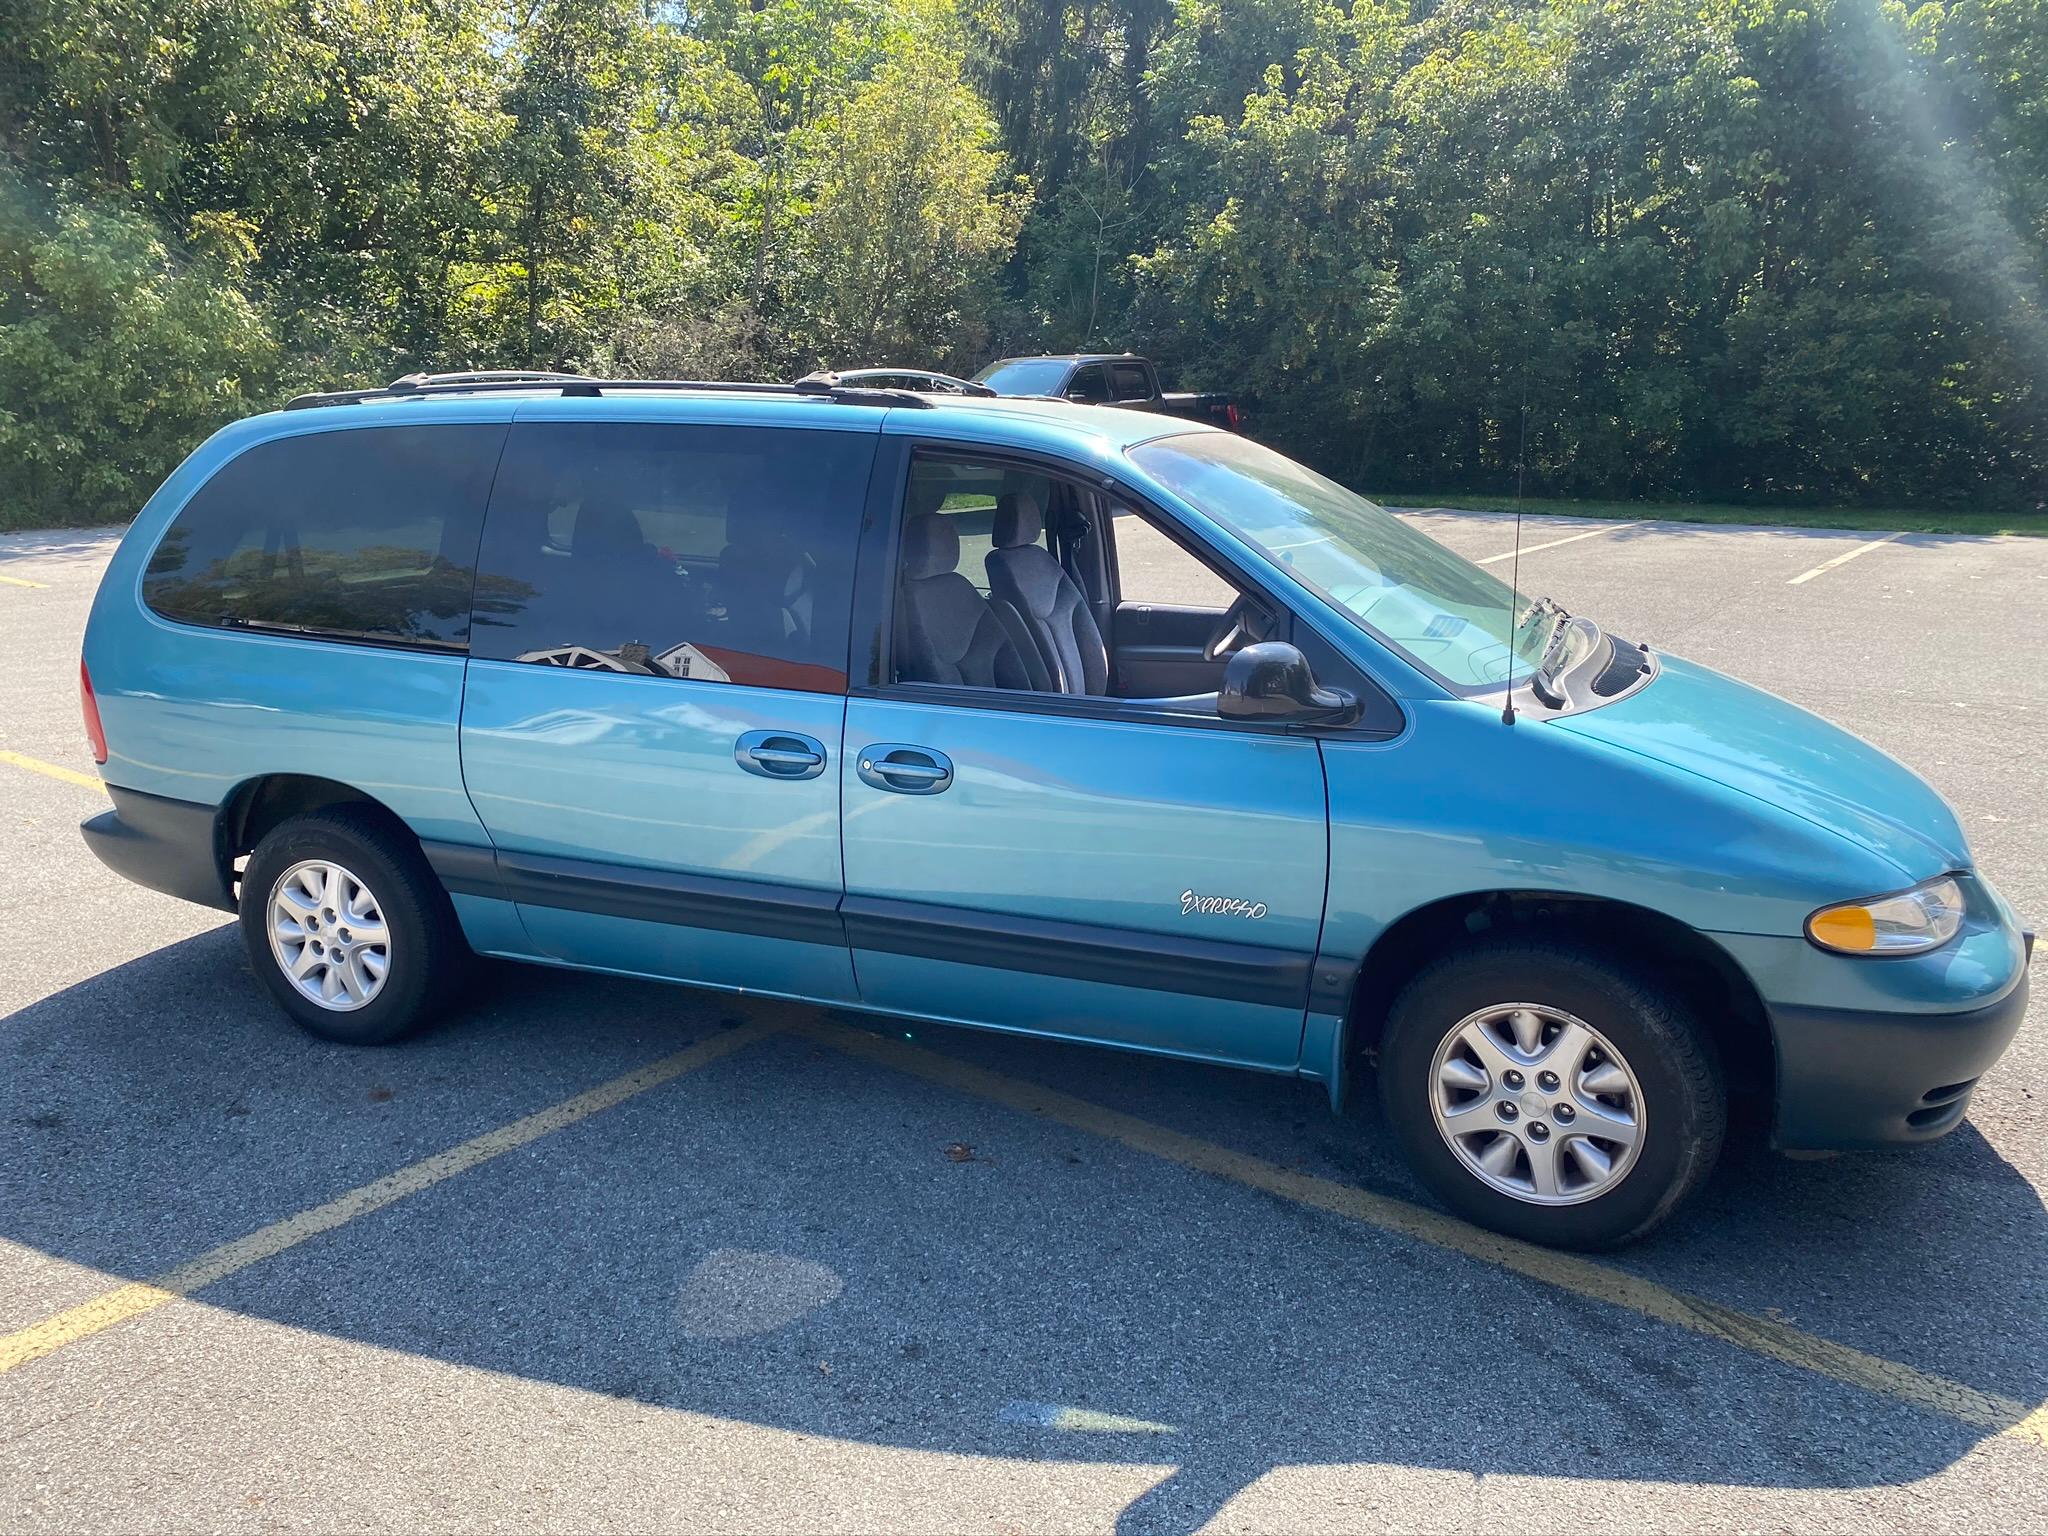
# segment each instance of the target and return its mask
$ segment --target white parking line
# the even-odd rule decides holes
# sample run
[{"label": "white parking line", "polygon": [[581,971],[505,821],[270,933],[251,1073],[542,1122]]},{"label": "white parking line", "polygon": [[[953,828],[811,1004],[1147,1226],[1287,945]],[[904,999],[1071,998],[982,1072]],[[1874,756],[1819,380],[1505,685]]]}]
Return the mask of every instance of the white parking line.
[{"label": "white parking line", "polygon": [[1836,567],[1902,537],[1904,533],[1893,533],[1872,541],[1832,558],[1820,565],[1789,580],[1787,584],[1792,585],[1803,584]]},{"label": "white parking line", "polygon": [[[1525,555],[1590,538],[1598,537],[1643,525],[1639,522],[1629,522],[1605,526],[1541,544],[1522,548],[1519,552]],[[1513,559],[1517,551],[1510,551],[1476,561],[1478,565],[1485,566]]]}]

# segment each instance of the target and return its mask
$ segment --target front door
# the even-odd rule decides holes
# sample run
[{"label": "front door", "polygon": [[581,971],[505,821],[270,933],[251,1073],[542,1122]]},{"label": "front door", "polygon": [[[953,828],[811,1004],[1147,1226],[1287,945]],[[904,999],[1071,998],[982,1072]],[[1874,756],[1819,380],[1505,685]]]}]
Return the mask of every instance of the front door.
[{"label": "front door", "polygon": [[901,476],[913,521],[888,555],[892,616],[879,622],[883,674],[849,700],[841,765],[847,928],[863,1003],[891,1010],[1279,1069],[1297,1064],[1309,979],[1323,913],[1328,850],[1324,777],[1316,740],[1122,703],[1116,695],[1038,692],[1002,684],[1023,674],[1002,661],[1016,628],[985,619],[991,539],[1000,497],[1027,496],[1051,518],[1072,517],[1061,537],[1088,526],[1085,486],[1053,483],[1024,466],[931,457],[912,462]]},{"label": "front door", "polygon": [[876,442],[874,430],[800,430],[585,419],[520,421],[512,429],[485,526],[461,734],[465,785],[496,847],[497,878],[540,954],[580,964],[752,990],[850,1002],[856,995],[836,908],[842,894],[837,767],[843,728],[848,611],[856,530]]}]

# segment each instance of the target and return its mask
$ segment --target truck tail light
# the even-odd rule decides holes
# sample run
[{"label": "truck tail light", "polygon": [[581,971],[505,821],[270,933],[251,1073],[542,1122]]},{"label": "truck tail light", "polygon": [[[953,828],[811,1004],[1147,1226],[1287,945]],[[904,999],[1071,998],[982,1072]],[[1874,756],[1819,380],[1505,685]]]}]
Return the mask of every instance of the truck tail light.
[{"label": "truck tail light", "polygon": [[108,749],[90,674],[85,662],[81,658],[80,671],[81,702],[86,733],[95,763],[103,766],[108,760]]},{"label": "truck tail light", "polygon": [[1235,402],[1226,403],[1226,418],[1228,427],[1234,431],[1240,429],[1241,419],[1241,411]]}]

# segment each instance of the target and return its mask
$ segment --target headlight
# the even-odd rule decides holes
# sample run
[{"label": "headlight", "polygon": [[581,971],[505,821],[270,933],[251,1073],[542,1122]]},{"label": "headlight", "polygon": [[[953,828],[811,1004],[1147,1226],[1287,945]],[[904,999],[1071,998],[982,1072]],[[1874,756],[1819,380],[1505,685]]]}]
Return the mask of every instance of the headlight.
[{"label": "headlight", "polygon": [[1944,876],[1903,893],[1825,907],[1810,916],[1805,927],[1810,940],[1825,949],[1854,954],[1898,955],[1918,953],[1940,947],[1957,933],[1965,910],[1961,890],[1954,878]]}]

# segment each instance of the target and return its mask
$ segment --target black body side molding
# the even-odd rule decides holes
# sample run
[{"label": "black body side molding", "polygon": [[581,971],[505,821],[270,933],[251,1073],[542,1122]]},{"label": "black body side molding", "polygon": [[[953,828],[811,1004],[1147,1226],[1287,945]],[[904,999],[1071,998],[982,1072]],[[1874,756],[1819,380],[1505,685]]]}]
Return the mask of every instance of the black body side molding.
[{"label": "black body side molding", "polygon": [[954,907],[770,884],[443,843],[426,843],[428,860],[451,892],[669,924],[903,955],[1299,1010],[1308,1000],[1313,957],[1285,949],[986,913]]}]

